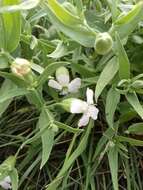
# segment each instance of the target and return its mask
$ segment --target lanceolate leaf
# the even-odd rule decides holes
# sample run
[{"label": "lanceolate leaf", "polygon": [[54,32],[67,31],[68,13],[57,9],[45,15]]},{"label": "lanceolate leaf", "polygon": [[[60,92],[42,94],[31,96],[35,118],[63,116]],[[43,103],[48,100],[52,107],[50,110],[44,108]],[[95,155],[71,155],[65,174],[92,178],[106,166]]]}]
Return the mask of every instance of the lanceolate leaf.
[{"label": "lanceolate leaf", "polygon": [[113,184],[114,190],[119,190],[118,183],[118,150],[115,144],[112,148],[111,146],[108,153],[108,157],[110,169],[112,178],[112,182]]},{"label": "lanceolate leaf", "polygon": [[[19,11],[14,13],[6,13],[0,14],[0,48],[2,48],[7,51],[11,52],[15,50],[17,47],[19,42],[21,29],[21,20]],[[3,0],[3,3],[1,5],[5,6],[10,5],[16,4],[20,1],[16,0],[12,0],[14,1],[8,0]]]},{"label": "lanceolate leaf", "polygon": [[5,94],[0,94],[0,103],[2,103],[15,97],[25,95],[29,93],[28,90],[20,88],[16,88],[18,87],[11,89],[7,89],[7,94],[3,93]]},{"label": "lanceolate leaf", "polygon": [[119,34],[121,39],[125,38],[126,37],[131,34],[132,31],[136,28],[138,24],[143,18],[143,2],[141,1],[136,5],[135,5],[131,11],[130,11],[124,16],[119,17],[116,21],[113,27],[114,27],[115,31],[118,31]]},{"label": "lanceolate leaf", "polygon": [[[45,7],[47,11],[47,13],[51,21],[56,27],[57,29],[61,31],[68,36],[82,45],[88,47],[94,47],[94,46],[96,35],[94,32],[82,23],[81,22],[78,26],[77,23],[77,22],[70,24],[70,20],[68,25],[68,21],[65,22],[67,23],[61,21],[61,17],[59,20],[59,18],[53,10],[47,5],[45,5]],[[72,21],[73,23],[73,20]]]},{"label": "lanceolate leaf", "polygon": [[127,54],[126,53],[123,46],[119,36],[117,32],[116,35],[116,41],[117,45],[116,43],[117,47],[116,49],[117,53],[117,56],[119,64],[119,75],[120,79],[129,79],[130,77],[130,65]]},{"label": "lanceolate leaf", "polygon": [[[3,96],[1,95],[7,96],[9,90],[17,87],[16,86],[16,85],[9,80],[5,80],[2,85],[0,89],[0,96]],[[8,107],[11,102],[13,99],[14,98],[10,98],[5,101],[0,103],[0,116],[3,114]]]},{"label": "lanceolate leaf", "polygon": [[143,133],[143,122],[139,123],[132,124],[131,127],[130,125],[127,131],[129,133],[133,134],[137,134],[142,135]]},{"label": "lanceolate leaf", "polygon": [[41,113],[39,118],[38,125],[39,129],[42,130],[47,126],[47,130],[45,130],[45,132],[41,134],[42,142],[42,160],[40,168],[41,168],[45,165],[49,158],[52,148],[54,144],[54,137],[55,133],[52,129],[51,127],[50,129],[50,123],[53,119],[51,115],[51,114],[48,109],[44,108],[43,109]]},{"label": "lanceolate leaf", "polygon": [[26,0],[21,3],[17,3],[20,1],[18,1],[14,3],[10,6],[5,5],[5,6],[0,7],[0,13],[13,12],[24,10],[28,10],[33,8],[37,6],[39,4],[40,0]]},{"label": "lanceolate leaf", "polygon": [[143,108],[139,101],[137,96],[135,92],[133,93],[128,93],[126,96],[126,97],[128,101],[134,109],[143,120]]},{"label": "lanceolate leaf", "polygon": [[48,4],[50,8],[52,11],[61,22],[66,25],[71,26],[79,24],[83,23],[82,22],[82,20],[78,17],[72,14],[64,8],[61,4],[56,1],[58,0],[48,0]]},{"label": "lanceolate leaf", "polygon": [[103,70],[97,82],[97,83],[95,91],[95,98],[97,102],[98,98],[99,97],[103,90],[106,86],[114,77],[118,70],[118,65],[117,60],[115,57],[111,59],[107,64]]},{"label": "lanceolate leaf", "polygon": [[109,126],[112,127],[113,127],[114,118],[114,114],[116,110],[117,106],[118,102],[119,104],[120,98],[120,94],[113,88],[111,88],[108,93],[107,95],[106,102],[105,113],[106,111],[106,119],[108,123]]},{"label": "lanceolate leaf", "polygon": [[121,142],[127,142],[131,144],[133,146],[143,146],[143,141],[134,139],[132,138],[130,138],[122,136],[118,136],[117,139]]},{"label": "lanceolate leaf", "polygon": [[80,141],[78,146],[72,154],[66,159],[65,160],[65,161],[62,168],[61,169],[59,173],[55,179],[56,180],[53,180],[51,184],[49,184],[46,190],[49,190],[58,189],[58,187],[61,182],[62,178],[66,173],[72,165],[78,156],[80,156],[85,149],[87,145],[88,140],[91,130],[93,126],[93,122],[91,121],[89,124],[87,129],[83,135]]}]

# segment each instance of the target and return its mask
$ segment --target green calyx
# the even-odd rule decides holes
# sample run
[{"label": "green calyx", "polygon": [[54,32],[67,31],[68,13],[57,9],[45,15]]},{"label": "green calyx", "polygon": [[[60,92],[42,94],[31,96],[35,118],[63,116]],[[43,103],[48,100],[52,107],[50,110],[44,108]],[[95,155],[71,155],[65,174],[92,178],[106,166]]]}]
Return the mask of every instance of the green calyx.
[{"label": "green calyx", "polygon": [[70,98],[63,100],[60,104],[63,109],[68,112],[70,112],[71,108],[71,105],[72,101],[76,98]]}]

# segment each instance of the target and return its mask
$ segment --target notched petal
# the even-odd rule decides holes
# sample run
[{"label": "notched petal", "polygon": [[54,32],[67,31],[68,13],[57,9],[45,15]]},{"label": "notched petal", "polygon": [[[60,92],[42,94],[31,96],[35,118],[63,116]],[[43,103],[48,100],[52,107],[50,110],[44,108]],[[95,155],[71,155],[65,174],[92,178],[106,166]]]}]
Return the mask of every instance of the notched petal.
[{"label": "notched petal", "polygon": [[53,88],[58,90],[62,90],[62,86],[56,81],[52,79],[50,81],[49,79],[48,86],[49,86]]},{"label": "notched petal", "polygon": [[87,87],[86,95],[87,99],[87,103],[91,105],[92,104],[94,104],[93,98],[94,92],[93,94],[93,90],[92,90],[88,88]]},{"label": "notched petal", "polygon": [[79,121],[78,124],[79,127],[86,126],[89,122],[89,118],[91,118],[87,115],[89,114],[83,114],[83,115]]},{"label": "notched petal", "polygon": [[76,78],[70,82],[68,86],[68,91],[72,93],[74,93],[78,92],[79,89],[81,85],[81,79],[80,78]]}]

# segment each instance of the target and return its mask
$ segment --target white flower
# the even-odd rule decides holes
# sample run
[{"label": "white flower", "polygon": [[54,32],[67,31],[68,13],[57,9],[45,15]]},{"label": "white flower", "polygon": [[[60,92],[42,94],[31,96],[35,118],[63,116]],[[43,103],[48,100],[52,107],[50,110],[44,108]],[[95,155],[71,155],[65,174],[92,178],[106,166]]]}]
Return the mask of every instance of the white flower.
[{"label": "white flower", "polygon": [[84,126],[85,126],[89,123],[89,119],[92,118],[94,120],[96,120],[98,115],[99,110],[95,107],[93,99],[93,95],[94,95],[93,91],[90,89],[88,87],[86,93],[87,101],[83,101],[79,99],[73,99],[72,103],[71,104],[70,111],[71,113],[75,113],[80,114],[78,113],[83,113],[83,115],[79,121],[78,125],[79,127]]},{"label": "white flower", "polygon": [[74,93],[78,92],[79,89],[81,85],[81,80],[80,78],[76,78],[70,82],[70,78],[68,70],[65,67],[61,67],[56,70],[56,80],[51,79],[50,81],[49,79],[48,85],[53,88],[59,91],[60,91],[61,96],[62,95],[67,95],[69,93]]},{"label": "white flower", "polygon": [[12,63],[11,68],[12,73],[13,73],[18,76],[22,77],[27,74],[31,71],[31,65],[29,61],[25,59],[21,58],[16,58],[14,62]]},{"label": "white flower", "polygon": [[11,184],[11,180],[9,176],[5,177],[1,182],[0,180],[0,186],[5,189],[7,190],[12,188]]}]

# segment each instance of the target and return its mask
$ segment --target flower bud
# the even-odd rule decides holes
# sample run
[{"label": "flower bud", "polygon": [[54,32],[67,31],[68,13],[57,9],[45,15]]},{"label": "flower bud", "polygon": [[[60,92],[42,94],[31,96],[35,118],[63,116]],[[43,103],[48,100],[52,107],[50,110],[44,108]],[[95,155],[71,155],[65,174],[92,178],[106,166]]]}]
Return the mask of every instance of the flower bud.
[{"label": "flower bud", "polygon": [[108,53],[111,49],[113,45],[113,41],[111,35],[110,37],[109,33],[105,32],[103,33],[101,33],[97,34],[97,35],[94,48],[95,48],[96,52],[101,55],[104,55]]},{"label": "flower bud", "polygon": [[18,76],[22,77],[28,74],[29,74],[29,73],[31,70],[31,65],[29,61],[25,59],[21,58],[16,58],[14,62],[12,63],[11,68],[12,73]]}]

